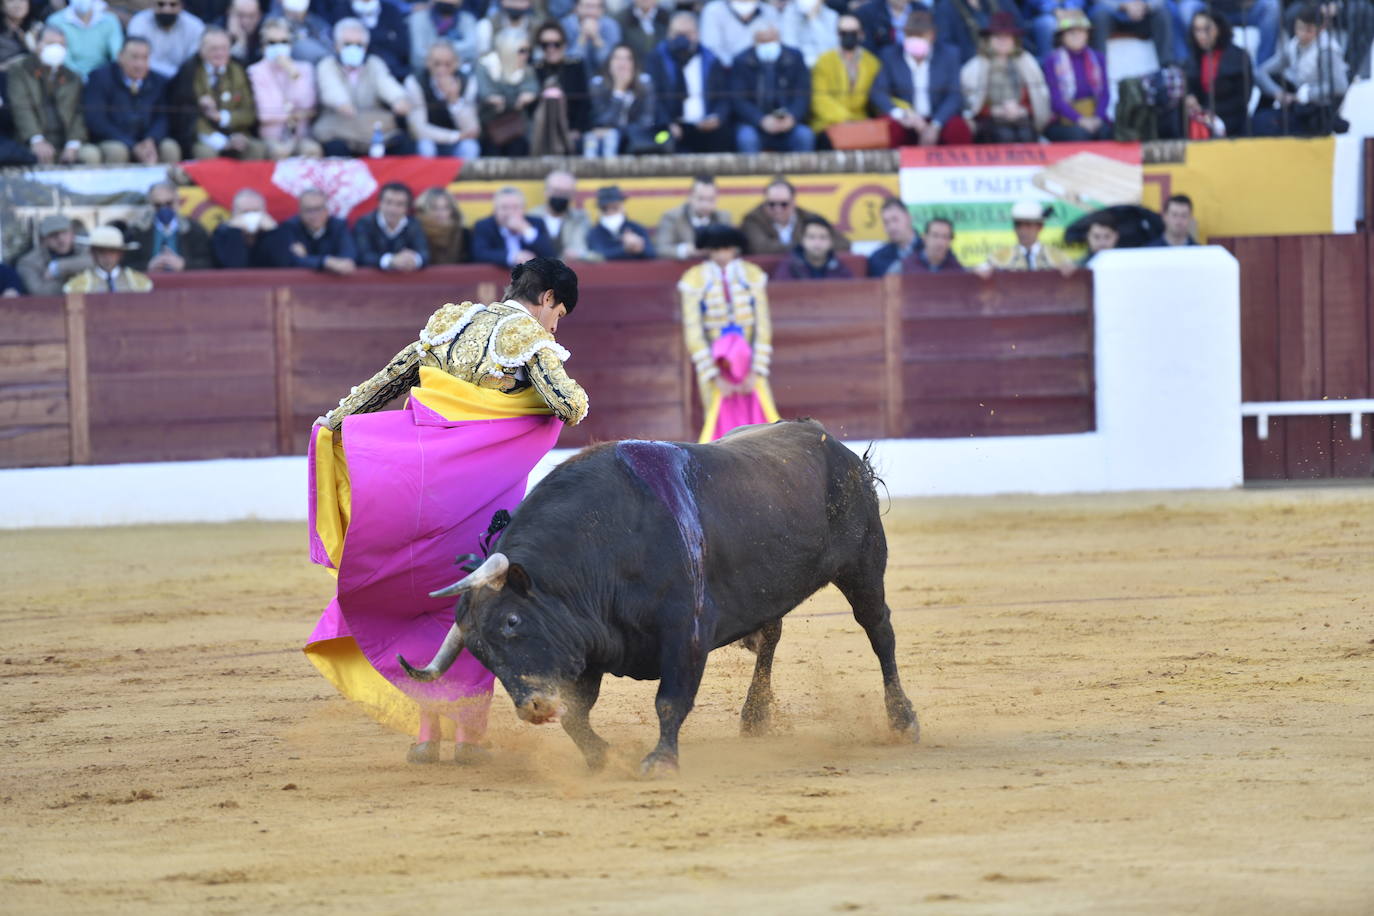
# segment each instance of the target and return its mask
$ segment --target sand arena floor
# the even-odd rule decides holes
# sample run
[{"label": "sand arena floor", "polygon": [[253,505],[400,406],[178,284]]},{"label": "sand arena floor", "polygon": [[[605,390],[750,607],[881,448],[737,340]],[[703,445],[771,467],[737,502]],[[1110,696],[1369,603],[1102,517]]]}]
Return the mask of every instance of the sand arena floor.
[{"label": "sand arena floor", "polygon": [[892,554],[888,583],[905,682],[923,720],[921,744],[892,744],[884,729],[876,662],[836,592],[820,593],[786,621],[775,678],[779,733],[762,739],[739,738],[737,718],[753,659],[738,648],[716,652],[684,735],[682,776],[652,783],[632,778],[629,767],[655,740],[651,685],[609,680],[593,719],[619,751],[610,771],[590,776],[560,728],[522,725],[499,691],[493,713],[494,763],[481,770],[403,764],[408,739],[375,726],[320,679],[297,649],[331,590],[327,574],[306,564],[302,525],[254,524],[0,533],[0,714],[0,908],[7,912],[255,913],[259,912],[882,913],[1369,913],[1374,910],[1374,488],[1077,498],[898,502],[886,519]]}]

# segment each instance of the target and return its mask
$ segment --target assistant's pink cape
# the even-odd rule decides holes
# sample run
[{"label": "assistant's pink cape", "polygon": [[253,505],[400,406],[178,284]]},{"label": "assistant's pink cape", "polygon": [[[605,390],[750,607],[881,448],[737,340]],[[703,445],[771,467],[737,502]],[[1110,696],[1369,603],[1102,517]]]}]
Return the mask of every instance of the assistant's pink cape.
[{"label": "assistant's pink cape", "polygon": [[[317,427],[310,448],[310,524],[312,561],[337,569],[338,595],[323,613],[306,647],[313,663],[348,696],[363,703],[376,718],[401,730],[411,731],[417,718],[414,700],[432,710],[492,691],[493,676],[465,650],[442,678],[426,684],[409,679],[395,660],[398,652],[417,665],[427,664],[454,623],[454,599],[433,599],[427,596],[466,574],[453,564],[458,555],[481,552],[480,541],[497,509],[514,510],[525,494],[528,474],[556,442],[563,422],[549,415],[508,416],[497,419],[450,419],[416,399],[425,391],[417,387],[404,409],[352,416],[343,420],[342,457],[323,427]],[[338,490],[344,540],[330,549],[329,501],[318,498],[325,487]],[[347,460],[334,481],[317,479],[330,462],[324,450]],[[351,641],[385,683],[361,669],[343,641]],[[478,403],[487,393],[454,379],[425,376],[429,381],[471,388]],[[473,416],[468,406],[449,415]]]},{"label": "assistant's pink cape", "polygon": [[[706,405],[706,419],[699,441],[706,442],[718,439],[739,426],[776,421],[779,417],[765,379],[756,379],[754,392],[724,396],[717,391],[713,396],[711,404]],[[728,330],[712,344],[712,358],[725,380],[737,384],[746,378],[752,365],[752,349],[741,332]]]}]

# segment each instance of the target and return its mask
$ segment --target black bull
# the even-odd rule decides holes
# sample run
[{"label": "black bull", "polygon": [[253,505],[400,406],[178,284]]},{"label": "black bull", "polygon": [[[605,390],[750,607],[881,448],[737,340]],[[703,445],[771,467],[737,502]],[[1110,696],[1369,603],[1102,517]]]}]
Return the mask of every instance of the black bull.
[{"label": "black bull", "polygon": [[891,728],[918,736],[917,717],[900,684],[884,584],[887,549],[871,467],[811,420],[744,428],[711,445],[627,441],[590,447],[552,471],[519,506],[493,555],[476,572],[438,594],[464,594],[452,632],[428,668],[417,670],[400,660],[411,676],[424,681],[439,676],[465,647],[499,678],[525,721],[543,723],[562,713],[562,725],[594,769],[603,765],[607,743],[592,730],[588,717],[605,674],[661,681],[656,700],[661,740],[643,762],[644,771],[677,767],[679,729],[693,705],[709,651],[757,631],[762,634],[754,676],[742,714],[746,734],[764,730],[771,702],[770,668],[783,616],[827,583],[843,592],[879,660]]}]

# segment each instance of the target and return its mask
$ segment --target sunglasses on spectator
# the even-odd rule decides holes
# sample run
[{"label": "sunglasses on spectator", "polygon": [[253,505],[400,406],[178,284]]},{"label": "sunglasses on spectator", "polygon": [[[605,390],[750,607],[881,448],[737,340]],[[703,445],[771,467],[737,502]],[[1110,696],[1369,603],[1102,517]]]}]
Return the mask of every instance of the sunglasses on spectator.
[{"label": "sunglasses on spectator", "polygon": [[519,49],[518,48],[517,53],[522,55],[526,55],[530,54],[530,47],[523,47]]},{"label": "sunglasses on spectator", "polygon": [[172,10],[178,10],[181,8],[181,4],[180,0],[162,0],[162,2],[158,2],[154,5],[157,9]]},{"label": "sunglasses on spectator", "polygon": [[783,209],[792,206],[792,201],[767,201],[765,205],[769,208]]},{"label": "sunglasses on spectator", "polygon": [[539,43],[542,48],[547,49],[559,49],[564,47],[564,41],[560,40],[556,40],[554,41],[542,41]]}]

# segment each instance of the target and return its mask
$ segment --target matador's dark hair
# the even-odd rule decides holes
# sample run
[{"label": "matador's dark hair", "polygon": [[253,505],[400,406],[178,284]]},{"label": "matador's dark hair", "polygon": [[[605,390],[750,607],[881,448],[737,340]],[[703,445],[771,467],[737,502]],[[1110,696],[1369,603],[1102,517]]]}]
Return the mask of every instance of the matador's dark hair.
[{"label": "matador's dark hair", "polygon": [[578,282],[576,273],[561,261],[555,258],[537,257],[515,267],[511,274],[511,282],[506,291],[505,298],[536,304],[545,291],[552,290],[556,302],[564,305],[568,314],[572,313],[578,301]]}]

